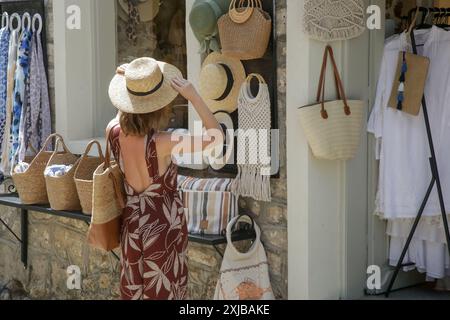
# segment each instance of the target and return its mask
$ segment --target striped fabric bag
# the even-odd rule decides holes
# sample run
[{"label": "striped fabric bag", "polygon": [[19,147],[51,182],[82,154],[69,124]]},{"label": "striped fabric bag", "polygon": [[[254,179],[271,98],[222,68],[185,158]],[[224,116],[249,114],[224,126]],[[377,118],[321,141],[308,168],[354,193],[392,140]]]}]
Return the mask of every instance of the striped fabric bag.
[{"label": "striped fabric bag", "polygon": [[202,179],[190,177],[178,176],[178,187],[188,219],[188,229],[190,234],[219,235],[224,235],[226,231],[227,226],[232,219],[238,215],[238,203],[237,198],[231,191],[233,179]]}]

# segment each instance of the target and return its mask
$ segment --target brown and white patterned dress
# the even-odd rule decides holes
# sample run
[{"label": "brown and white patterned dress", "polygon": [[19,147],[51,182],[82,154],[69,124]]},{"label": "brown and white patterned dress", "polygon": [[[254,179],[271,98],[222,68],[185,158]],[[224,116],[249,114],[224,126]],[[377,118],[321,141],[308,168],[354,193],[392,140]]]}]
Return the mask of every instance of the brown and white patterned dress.
[{"label": "brown and white patterned dress", "polygon": [[[149,175],[153,180],[153,184],[141,193],[136,192],[125,180],[125,188],[127,195],[126,207],[123,212],[123,219],[121,237],[121,246],[122,254],[121,263],[122,267],[121,276],[121,295],[123,300],[186,300],[188,275],[187,262],[186,258],[188,239],[187,223],[181,199],[177,190],[177,166],[172,163],[166,173],[160,177],[158,166],[158,161],[155,140],[155,130],[146,137],[146,158]],[[115,126],[112,131],[110,139],[115,158],[122,164],[119,139],[120,131],[120,126]]]}]

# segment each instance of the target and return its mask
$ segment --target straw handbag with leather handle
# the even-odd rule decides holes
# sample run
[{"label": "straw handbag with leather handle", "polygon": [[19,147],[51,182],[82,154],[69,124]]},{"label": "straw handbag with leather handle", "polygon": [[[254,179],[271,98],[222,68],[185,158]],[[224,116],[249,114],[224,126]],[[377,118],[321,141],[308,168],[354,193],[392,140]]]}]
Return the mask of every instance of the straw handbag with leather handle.
[{"label": "straw handbag with leather handle", "polygon": [[24,173],[12,173],[12,178],[19,195],[19,197],[23,204],[28,205],[43,205],[49,203],[44,173],[47,164],[53,153],[53,151],[45,151],[54,138],[63,138],[57,134],[52,134],[46,140],[41,151],[30,162],[29,168]]},{"label": "straw handbag with leather handle", "polygon": [[218,22],[219,31],[222,47],[222,54],[237,58],[241,60],[249,60],[262,58],[266,53],[269,43],[272,30],[272,20],[270,14],[264,11],[261,0],[240,0],[239,3],[235,0],[231,0],[229,13],[221,17]]},{"label": "straw handbag with leather handle", "polygon": [[[348,160],[354,157],[357,151],[360,141],[363,122],[364,106],[365,102],[357,100],[347,100],[341,79],[336,64],[331,46],[327,46],[325,50],[317,97],[317,104],[310,105],[299,108],[299,118],[307,139],[314,155],[317,159],[334,160]],[[338,100],[329,101],[325,101],[325,90],[326,74],[328,55],[330,55],[338,94]]]},{"label": "straw handbag with leather handle", "polygon": [[122,173],[117,163],[110,160],[111,150],[109,135],[111,131],[110,129],[107,134],[107,143],[104,163],[99,166],[94,173],[93,184],[92,209],[92,217],[90,227],[88,233],[88,243],[94,247],[107,251],[110,251],[120,246],[120,235],[122,211],[125,207],[125,193]]},{"label": "straw handbag with leather handle", "polygon": [[[47,164],[47,168],[54,165],[63,165],[67,166],[72,165],[71,169],[63,175],[55,177],[51,176],[45,176],[48,197],[51,209],[59,211],[77,211],[81,210],[80,200],[78,196],[74,179],[75,172],[79,163],[79,157],[70,152],[65,144],[63,139],[59,138],[56,143],[55,150],[52,155]],[[61,152],[57,151],[61,145],[64,150]]]},{"label": "straw handbag with leather handle", "polygon": [[[85,153],[82,156],[74,177],[78,194],[80,200],[83,213],[89,215],[92,213],[92,204],[93,182],[93,176],[96,169],[105,161],[100,143],[98,141],[94,140],[87,145]],[[95,157],[88,155],[95,144],[97,147],[99,156]]]}]

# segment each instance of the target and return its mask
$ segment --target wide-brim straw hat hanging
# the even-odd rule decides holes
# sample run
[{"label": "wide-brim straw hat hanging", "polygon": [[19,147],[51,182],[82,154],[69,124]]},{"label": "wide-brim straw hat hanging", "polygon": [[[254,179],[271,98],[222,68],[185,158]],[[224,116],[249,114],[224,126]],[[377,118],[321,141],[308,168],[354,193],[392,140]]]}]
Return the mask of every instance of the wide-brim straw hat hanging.
[{"label": "wide-brim straw hat hanging", "polygon": [[[137,6],[136,6],[139,13],[141,23],[142,22],[144,22],[153,21],[158,14],[160,9],[160,0],[141,0]],[[128,16],[128,1],[124,0],[118,0],[120,6],[127,14]]]},{"label": "wide-brim straw hat hanging", "polygon": [[194,34],[200,43],[201,51],[203,53],[209,50],[216,51],[220,51],[219,36],[218,26],[217,22],[221,16],[228,12],[229,5],[231,0],[196,0],[193,5],[189,15],[189,23]]},{"label": "wide-brim straw hat hanging", "polygon": [[226,56],[216,52],[212,52],[205,60],[203,64],[200,76],[200,93],[201,95],[212,112],[225,111],[229,113],[232,113],[237,110],[237,105],[240,89],[246,78],[246,71],[241,61],[235,58]]},{"label": "wide-brim straw hat hanging", "polygon": [[110,83],[109,92],[109,96],[113,105],[122,112],[133,114],[144,114],[157,111],[167,106],[178,96],[178,92],[173,89],[170,82],[176,77],[182,77],[181,71],[176,67],[170,64],[158,61],[154,59],[145,57],[136,59],[129,64],[122,65],[117,69],[116,74]]}]

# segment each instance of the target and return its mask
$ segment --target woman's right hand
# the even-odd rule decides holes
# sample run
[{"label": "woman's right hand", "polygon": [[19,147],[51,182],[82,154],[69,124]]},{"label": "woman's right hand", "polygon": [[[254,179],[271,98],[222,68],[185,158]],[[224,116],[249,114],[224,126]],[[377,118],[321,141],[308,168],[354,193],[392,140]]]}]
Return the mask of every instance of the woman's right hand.
[{"label": "woman's right hand", "polygon": [[195,88],[192,83],[185,79],[178,77],[174,77],[176,78],[172,79],[171,84],[172,88],[185,98],[187,100],[191,102],[193,102],[197,101],[200,96]]}]

